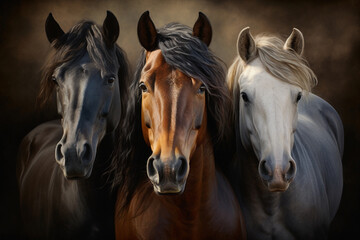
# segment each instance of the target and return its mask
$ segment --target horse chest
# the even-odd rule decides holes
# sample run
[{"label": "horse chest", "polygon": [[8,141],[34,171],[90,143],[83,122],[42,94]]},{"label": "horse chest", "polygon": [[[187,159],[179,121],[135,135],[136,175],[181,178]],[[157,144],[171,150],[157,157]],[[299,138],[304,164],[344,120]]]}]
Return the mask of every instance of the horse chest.
[{"label": "horse chest", "polygon": [[[268,193],[264,192],[251,197],[245,200],[246,207],[244,212],[249,240],[250,239],[312,239],[316,238],[321,239],[325,238],[327,229],[324,224],[326,222],[326,216],[319,209],[319,204],[313,196],[312,194],[295,194],[292,191],[300,192],[296,187],[297,183],[295,180],[288,192],[282,193]],[[326,205],[326,201],[322,204]]]},{"label": "horse chest", "polygon": [[119,216],[116,223],[117,229],[117,239],[190,239],[196,240],[201,239],[228,239],[240,239],[240,225],[240,219],[236,217],[237,215],[228,211],[220,211],[200,208],[196,211],[187,211],[187,209],[176,208],[168,209],[163,205],[158,202],[153,202],[141,214],[134,218],[129,216],[137,215],[135,212],[130,213],[130,211],[127,216]]}]

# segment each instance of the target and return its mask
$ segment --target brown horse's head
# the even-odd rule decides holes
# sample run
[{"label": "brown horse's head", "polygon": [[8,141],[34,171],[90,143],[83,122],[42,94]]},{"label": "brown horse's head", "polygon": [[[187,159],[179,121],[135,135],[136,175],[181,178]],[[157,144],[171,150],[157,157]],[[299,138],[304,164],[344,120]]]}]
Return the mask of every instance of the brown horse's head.
[{"label": "brown horse's head", "polygon": [[[153,185],[155,192],[159,194],[179,194],[183,192],[190,169],[190,160],[197,146],[199,146],[206,136],[207,130],[206,92],[208,87],[199,79],[194,78],[186,74],[175,67],[168,64],[161,49],[157,48],[158,35],[154,25],[149,16],[149,12],[145,12],[141,17],[138,24],[138,34],[141,45],[147,50],[145,56],[145,64],[142,70],[138,84],[142,93],[141,102],[141,119],[143,136],[146,143],[151,147],[152,153],[147,162],[147,174]],[[211,42],[211,26],[206,16],[200,13],[199,17],[193,29],[193,36],[197,37],[207,45]]]}]

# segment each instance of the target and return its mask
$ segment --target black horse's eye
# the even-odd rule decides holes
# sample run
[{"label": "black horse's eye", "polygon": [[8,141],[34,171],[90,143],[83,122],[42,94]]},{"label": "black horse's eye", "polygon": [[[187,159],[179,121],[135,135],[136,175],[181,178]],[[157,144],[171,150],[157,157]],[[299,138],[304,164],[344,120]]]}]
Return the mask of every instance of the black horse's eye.
[{"label": "black horse's eye", "polygon": [[302,94],[303,93],[299,92],[296,99],[296,102],[299,102],[302,96]]},{"label": "black horse's eye", "polygon": [[147,92],[148,90],[144,82],[140,82],[139,85],[140,90],[143,92]]},{"label": "black horse's eye", "polygon": [[101,115],[102,118],[106,118],[107,117],[109,113],[107,112],[103,112]]},{"label": "black horse's eye", "polygon": [[114,76],[110,76],[110,78],[109,76],[107,80],[108,84],[111,84],[115,82],[115,77]]},{"label": "black horse's eye", "polygon": [[206,89],[206,87],[203,83],[198,90],[197,92],[198,94],[202,94],[205,93]]},{"label": "black horse's eye", "polygon": [[241,92],[241,96],[244,102],[247,102],[245,103],[249,102],[249,99],[246,93],[245,92]]}]

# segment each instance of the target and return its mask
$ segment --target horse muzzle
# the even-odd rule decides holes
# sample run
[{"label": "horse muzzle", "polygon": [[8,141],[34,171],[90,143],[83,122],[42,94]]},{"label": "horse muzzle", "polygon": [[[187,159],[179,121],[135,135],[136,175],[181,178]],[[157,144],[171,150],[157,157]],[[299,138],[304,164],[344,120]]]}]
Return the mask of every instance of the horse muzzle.
[{"label": "horse muzzle", "polygon": [[189,166],[188,163],[183,156],[176,158],[163,160],[155,156],[151,156],[148,160],[147,165],[147,174],[154,188],[155,193],[162,195],[176,195],[180,194],[184,191],[189,170]]},{"label": "horse muzzle", "polygon": [[63,172],[64,176],[68,179],[85,179],[91,176],[92,169],[94,160],[93,157],[94,155],[90,144],[86,143],[80,144],[67,144],[63,145],[60,141],[56,146],[55,157],[56,161],[60,166]]},{"label": "horse muzzle", "polygon": [[273,165],[271,159],[270,161],[266,160],[261,160],[259,164],[259,173],[262,180],[267,187],[270,192],[283,192],[287,190],[290,184],[294,178],[295,177],[296,169],[296,164],[294,160],[290,159],[287,164],[285,164],[282,166],[275,166]]}]

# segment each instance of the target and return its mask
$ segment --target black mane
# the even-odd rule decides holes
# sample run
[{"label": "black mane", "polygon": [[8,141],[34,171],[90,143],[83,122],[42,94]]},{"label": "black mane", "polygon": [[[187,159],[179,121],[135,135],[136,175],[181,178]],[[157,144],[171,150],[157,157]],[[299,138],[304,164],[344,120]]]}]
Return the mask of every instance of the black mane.
[{"label": "black mane", "polygon": [[[129,73],[129,68],[125,52],[116,44],[114,47],[109,49],[104,41],[100,28],[94,23],[90,21],[82,21],[71,28],[71,30],[65,34],[58,40],[52,41],[52,51],[49,55],[42,72],[42,78],[40,84],[40,89],[38,97],[38,102],[42,107],[49,99],[53,91],[55,85],[51,78],[55,69],[63,64],[70,65],[75,61],[88,53],[90,57],[100,68],[106,69],[114,69],[118,64],[119,68],[118,72],[120,93],[122,99],[121,103],[126,103]],[[117,58],[117,62],[113,60]]]}]

